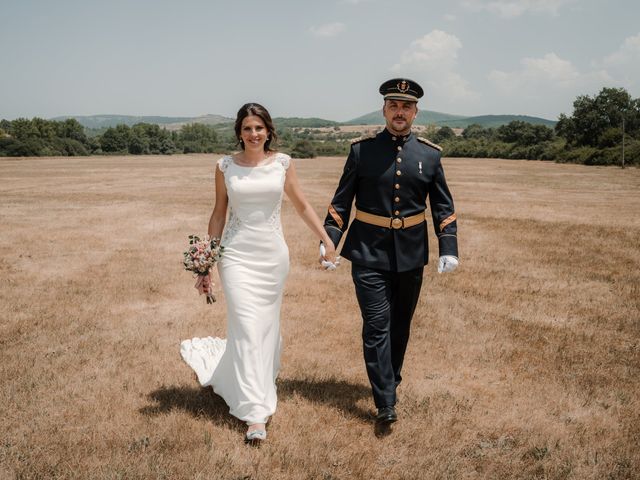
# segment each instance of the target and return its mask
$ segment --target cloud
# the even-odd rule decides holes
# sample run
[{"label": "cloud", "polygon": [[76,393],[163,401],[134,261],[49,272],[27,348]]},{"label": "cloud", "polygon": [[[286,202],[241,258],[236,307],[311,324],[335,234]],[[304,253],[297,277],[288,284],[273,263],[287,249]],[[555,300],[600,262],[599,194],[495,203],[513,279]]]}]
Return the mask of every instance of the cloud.
[{"label": "cloud", "polygon": [[570,61],[562,59],[554,53],[549,53],[541,58],[524,58],[520,61],[521,69],[513,72],[506,72],[498,70],[491,71],[489,75],[489,80],[495,84],[498,88],[504,92],[510,92],[519,91],[526,88],[534,88],[535,86],[550,85],[557,87],[571,86],[579,79],[580,74]]},{"label": "cloud", "polygon": [[627,86],[627,88],[635,86],[640,86],[640,32],[634,36],[626,38],[621,46],[614,52],[607,56],[601,61],[593,62],[594,68],[605,68],[616,78]]},{"label": "cloud", "polygon": [[487,11],[505,18],[514,18],[529,13],[558,15],[558,11],[564,6],[572,3],[576,3],[578,0],[465,0],[461,3],[464,7],[472,11]]},{"label": "cloud", "polygon": [[332,37],[336,36],[340,34],[346,30],[346,27],[343,23],[337,22],[316,26],[312,26],[309,30],[314,36],[319,37]]},{"label": "cloud", "polygon": [[[549,112],[566,110],[575,97],[582,94],[594,94],[604,86],[610,84],[613,80],[607,71],[602,69],[596,69],[585,72],[579,71],[573,63],[552,52],[538,58],[524,58],[520,60],[520,68],[509,72],[494,70],[488,74],[488,78],[498,96],[509,103],[515,111],[528,109],[529,114],[541,114],[545,111]],[[540,110],[536,113],[532,111],[532,104]]]},{"label": "cloud", "polygon": [[521,69],[511,72],[506,72],[498,70],[491,71],[488,78],[496,87],[504,93],[518,92],[519,95],[526,91],[528,95],[537,92],[543,95],[547,92],[554,90],[579,89],[587,89],[614,81],[606,70],[598,69],[582,73],[569,61],[561,58],[554,53],[548,53],[540,58],[524,58],[520,61]]},{"label": "cloud", "polygon": [[605,57],[603,61],[598,63],[608,67],[618,68],[637,67],[640,63],[640,33],[631,37],[627,37],[622,45],[618,49],[609,56]]},{"label": "cloud", "polygon": [[418,66],[424,69],[446,68],[449,69],[453,67],[457,60],[457,52],[462,46],[461,41],[454,35],[448,34],[440,30],[433,30],[432,32],[424,36],[413,41],[408,49],[403,52],[399,63],[393,66],[393,70],[399,71],[408,67],[412,68]]},{"label": "cloud", "polygon": [[458,54],[463,45],[457,36],[438,30],[433,31],[413,41],[407,50],[402,53],[399,62],[391,67],[392,71],[404,76],[418,75],[416,79],[427,78],[426,88],[427,96],[436,98],[443,96],[454,102],[460,100],[470,100],[475,98],[477,94],[472,91],[467,81],[456,71]]},{"label": "cloud", "polygon": [[453,14],[445,14],[444,17],[444,19],[451,22],[456,20],[456,16]]}]

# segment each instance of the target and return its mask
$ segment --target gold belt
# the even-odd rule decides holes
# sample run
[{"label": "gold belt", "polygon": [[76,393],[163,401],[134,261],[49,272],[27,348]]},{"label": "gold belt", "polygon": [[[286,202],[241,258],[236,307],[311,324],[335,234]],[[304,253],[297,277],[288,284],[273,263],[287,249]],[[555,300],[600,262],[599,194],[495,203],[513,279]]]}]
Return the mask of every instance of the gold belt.
[{"label": "gold belt", "polygon": [[407,217],[398,218],[381,216],[372,214],[358,210],[356,210],[355,218],[360,221],[368,224],[393,229],[405,229],[419,224],[425,221],[426,210],[418,214]]}]

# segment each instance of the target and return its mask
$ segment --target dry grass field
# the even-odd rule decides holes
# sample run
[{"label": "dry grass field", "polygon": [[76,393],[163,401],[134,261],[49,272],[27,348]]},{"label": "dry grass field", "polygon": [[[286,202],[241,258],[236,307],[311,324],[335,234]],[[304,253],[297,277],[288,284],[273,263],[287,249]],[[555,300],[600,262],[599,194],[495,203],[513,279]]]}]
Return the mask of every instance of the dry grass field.
[{"label": "dry grass field", "polygon": [[[461,268],[450,275],[437,275],[435,241],[414,323],[399,395],[399,420],[390,436],[375,437],[371,415],[373,408],[361,355],[360,320],[347,262],[336,272],[322,272],[316,265],[316,242],[286,201],[283,210],[283,225],[293,260],[282,311],[284,350],[278,386],[279,404],[265,445],[257,450],[242,444],[243,425],[228,415],[223,400],[199,386],[179,354],[179,342],[187,337],[225,334],[225,301],[218,288],[219,302],[210,307],[195,292],[190,274],[182,270],[181,257],[189,233],[204,233],[212,206],[214,156],[0,159],[0,478],[153,479],[640,479],[640,171],[523,161],[445,159],[445,167],[458,212]],[[340,175],[343,159],[322,158],[296,162],[305,193],[322,217]]]}]

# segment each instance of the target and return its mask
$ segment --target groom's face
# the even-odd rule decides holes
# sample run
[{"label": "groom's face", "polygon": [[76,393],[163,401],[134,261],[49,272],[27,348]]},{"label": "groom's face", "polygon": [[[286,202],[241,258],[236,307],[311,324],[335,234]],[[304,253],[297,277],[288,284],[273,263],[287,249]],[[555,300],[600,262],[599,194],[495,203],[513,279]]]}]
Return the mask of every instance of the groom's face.
[{"label": "groom's face", "polygon": [[418,111],[416,102],[397,100],[386,100],[383,107],[383,114],[385,118],[387,128],[389,131],[398,135],[403,135],[409,132]]}]

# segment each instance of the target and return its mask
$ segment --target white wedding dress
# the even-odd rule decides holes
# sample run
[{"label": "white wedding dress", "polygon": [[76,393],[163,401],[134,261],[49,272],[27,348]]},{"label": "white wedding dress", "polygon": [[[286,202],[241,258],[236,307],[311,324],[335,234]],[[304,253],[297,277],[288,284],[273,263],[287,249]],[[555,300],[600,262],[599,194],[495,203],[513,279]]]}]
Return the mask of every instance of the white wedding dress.
[{"label": "white wedding dress", "polygon": [[229,155],[218,160],[218,167],[224,174],[228,198],[228,218],[221,240],[224,249],[223,256],[217,266],[227,304],[227,339],[207,337],[182,341],[180,352],[183,358],[195,371],[201,385],[210,387],[224,399],[233,415],[248,424],[265,423],[275,411],[277,402],[275,380],[279,371],[281,345],[280,326],[280,311],[283,287],[289,270],[289,252],[282,233],[280,214],[285,178],[290,159],[287,154],[275,153],[266,165],[247,167],[237,165]]}]

